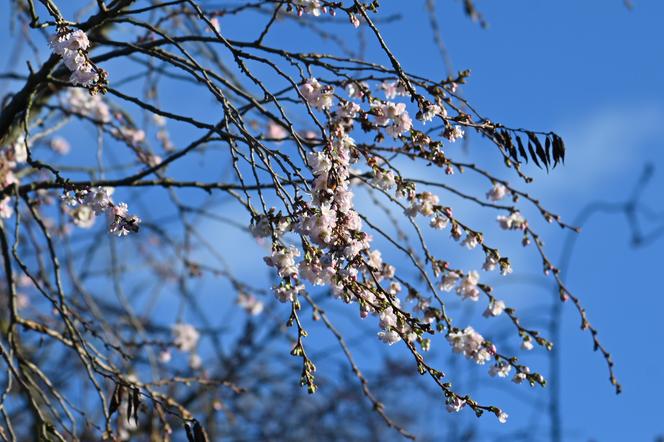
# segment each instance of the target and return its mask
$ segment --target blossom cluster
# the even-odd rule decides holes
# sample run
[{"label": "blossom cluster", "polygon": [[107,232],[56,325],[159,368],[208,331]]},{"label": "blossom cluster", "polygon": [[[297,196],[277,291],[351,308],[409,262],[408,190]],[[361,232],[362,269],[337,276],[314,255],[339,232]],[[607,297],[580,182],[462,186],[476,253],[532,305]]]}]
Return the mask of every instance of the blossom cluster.
[{"label": "blossom cluster", "polygon": [[236,302],[242,308],[248,313],[252,316],[256,316],[261,314],[264,309],[264,304],[259,300],[254,295],[245,293],[241,291],[238,294]]},{"label": "blossom cluster", "polygon": [[[328,285],[336,297],[359,304],[361,317],[366,317],[370,314],[377,316],[380,330],[377,337],[390,345],[402,339],[415,340],[417,335],[402,315],[400,299],[396,296],[401,290],[400,284],[393,280],[395,268],[383,262],[380,251],[371,250],[371,236],[363,231],[362,221],[353,204],[353,193],[350,189],[352,163],[357,162],[356,143],[350,135],[356,118],[362,111],[360,105],[351,101],[341,100],[335,105],[334,88],[322,85],[316,78],[309,78],[300,88],[300,92],[309,105],[315,109],[330,111],[330,138],[328,146],[307,153],[306,162],[314,177],[310,203],[303,202],[295,217],[258,216],[250,228],[256,237],[275,237],[271,256],[265,258],[267,264],[275,268],[281,279],[280,285],[275,288],[275,294],[281,302],[294,302],[305,288],[302,281],[307,281],[313,285]],[[411,124],[404,107],[387,103],[385,109],[396,109],[377,123],[391,127]],[[307,239],[304,256],[298,263],[299,249],[283,244],[281,237],[290,230]],[[395,176],[391,171],[385,171],[377,179],[386,190],[395,184]],[[361,96],[361,86],[352,95]],[[386,288],[382,286],[381,281],[389,281]]]},{"label": "blossom cluster", "polygon": [[376,117],[376,124],[387,128],[388,134],[395,138],[397,138],[412,128],[412,121],[406,109],[405,103],[381,102],[375,102],[372,104],[373,108],[373,112]]},{"label": "blossom cluster", "polygon": [[128,208],[126,203],[113,204],[112,197],[114,189],[105,187],[92,188],[66,192],[62,198],[66,204],[66,206],[70,208],[69,213],[74,224],[82,228],[89,228],[94,224],[96,217],[102,214],[106,214],[108,219],[108,232],[120,236],[124,236],[132,232],[137,233],[141,220],[138,216],[128,214]]},{"label": "blossom cluster", "polygon": [[333,100],[333,87],[321,85],[319,81],[315,78],[309,78],[304,82],[300,88],[300,91],[305,100],[313,107],[320,110],[328,109],[331,107]]},{"label": "blossom cluster", "polygon": [[524,217],[518,212],[514,212],[507,216],[498,216],[497,219],[499,223],[500,227],[506,230],[523,230],[527,228],[527,223]]},{"label": "blossom cluster", "polygon": [[327,8],[322,5],[320,0],[294,0],[294,4],[296,5],[298,15],[309,14],[315,16],[319,16],[323,13],[327,13]]},{"label": "blossom cluster", "polygon": [[100,95],[91,95],[83,89],[77,88],[71,88],[67,95],[67,105],[72,112],[79,115],[90,118],[96,122],[104,124],[111,122],[112,117],[111,109]]},{"label": "blossom cluster", "polygon": [[178,323],[172,326],[173,344],[180,350],[184,352],[191,352],[195,350],[199,340],[200,336],[199,332],[193,325],[184,323]]},{"label": "blossom cluster", "polygon": [[[16,173],[18,165],[26,162],[28,158],[28,149],[24,138],[20,138],[9,146],[0,150],[0,190],[19,183],[19,179]],[[10,197],[6,196],[0,199],[0,218],[10,218],[13,213],[13,209]]]},{"label": "blossom cluster", "polygon": [[80,30],[73,31],[66,29],[62,29],[50,38],[50,45],[54,53],[62,57],[65,65],[71,72],[70,81],[73,85],[91,86],[99,80],[99,75],[96,67],[92,64],[87,55],[87,51],[90,45],[88,38],[84,31]]},{"label": "blossom cluster", "polygon": [[[171,328],[173,343],[177,349],[185,353],[189,353],[189,357],[188,361],[189,365],[192,369],[196,369],[200,368],[202,364],[202,360],[200,356],[196,351],[200,337],[200,333],[193,325],[186,323],[176,323]],[[166,351],[161,354],[161,361],[165,363],[169,362],[171,357],[169,352]]]},{"label": "blossom cluster", "polygon": [[[120,113],[113,113],[110,107],[99,94],[92,95],[80,88],[72,88],[67,95],[66,105],[72,113],[82,117],[92,119],[95,123],[107,125],[109,134],[132,149],[140,162],[150,167],[157,165],[162,161],[161,157],[150,152],[145,149],[146,133],[142,130],[135,127]],[[166,152],[174,149],[166,128],[164,118],[154,118],[154,122],[158,129],[156,137]]]},{"label": "blossom cluster", "polygon": [[276,268],[279,275],[282,279],[281,284],[274,289],[277,297],[281,302],[295,302],[298,294],[304,290],[304,285],[299,282],[299,270],[294,259],[300,255],[299,250],[292,246],[275,246],[271,256],[264,258],[267,264]]},{"label": "blossom cluster", "polygon": [[493,187],[487,192],[486,196],[488,200],[495,201],[499,201],[501,200],[510,193],[506,186],[500,183],[494,183]]},{"label": "blossom cluster", "polygon": [[[372,249],[372,237],[363,230],[363,220],[355,208],[351,183],[362,180],[393,198],[406,200],[405,214],[413,220],[419,216],[428,217],[430,227],[440,231],[450,226],[450,236],[469,250],[481,246],[485,254],[484,271],[499,269],[504,276],[512,271],[508,259],[500,257],[498,251],[485,245],[481,233],[471,230],[453,217],[452,209],[442,205],[439,196],[429,191],[416,191],[415,183],[405,180],[386,160],[368,155],[351,136],[356,122],[361,122],[363,131],[374,130],[382,140],[382,132],[420,151],[431,149],[432,159],[442,158],[441,143],[434,143],[429,136],[415,128],[405,103],[392,101],[398,97],[409,97],[409,89],[400,80],[383,82],[379,88],[384,94],[385,100],[374,98],[366,81],[346,83],[347,100],[335,95],[335,88],[312,77],[300,84],[299,94],[310,107],[325,114],[327,127],[321,143],[306,153],[305,163],[312,176],[309,201],[300,198],[286,216],[272,208],[268,213],[254,216],[249,230],[258,238],[272,238],[271,255],[263,259],[275,270],[281,282],[273,288],[278,301],[297,304],[299,296],[307,291],[305,284],[329,287],[331,294],[347,303],[357,303],[362,319],[372,315],[378,319],[378,338],[389,346],[403,340],[419,344],[424,351],[429,350],[430,340],[423,338],[423,332],[436,320],[439,331],[448,327],[447,339],[453,350],[481,365],[496,359],[489,371],[490,376],[507,377],[515,365],[497,354],[496,348],[471,326],[461,330],[441,322],[442,312],[431,305],[431,300],[410,288],[404,303],[400,297],[402,291],[400,280],[395,278],[395,268],[383,261],[380,251]],[[495,318],[507,310],[506,303],[490,295],[490,287],[481,284],[479,271],[452,270],[445,264],[438,268],[434,261],[433,274],[441,277],[439,288],[447,292],[455,291],[461,299],[477,302],[484,292],[490,300],[482,316]],[[418,100],[417,120],[424,124],[438,117],[443,121],[443,136],[452,142],[465,136],[462,127],[449,122],[443,100],[434,103]],[[525,229],[526,223],[518,212],[511,212],[509,216],[497,218],[505,229]],[[510,194],[508,187],[496,181],[486,196],[491,201],[499,201]],[[289,135],[280,128],[268,126],[268,138],[274,142],[280,142]],[[462,398],[450,396],[449,408],[456,412],[466,404]],[[362,174],[360,159],[364,159],[371,172]],[[300,247],[288,243],[291,235],[300,239]],[[508,417],[503,411],[497,414],[502,423]],[[249,311],[253,308],[250,301],[245,308]],[[524,346],[531,340],[524,338]]]},{"label": "blossom cluster", "polygon": [[[254,236],[280,238],[285,232],[294,231],[311,241],[306,245],[304,258],[297,264],[300,253],[299,248],[284,245],[279,238],[273,245],[272,256],[265,258],[267,263],[276,268],[282,282],[274,289],[281,302],[294,301],[305,288],[300,280],[305,280],[314,285],[329,285],[337,296],[347,301],[359,301],[363,318],[372,312],[379,317],[379,338],[390,345],[407,336],[410,341],[416,339],[417,335],[403,318],[399,298],[389,294],[395,286],[394,295],[400,291],[400,285],[391,280],[389,291],[375,285],[375,281],[392,278],[395,268],[382,263],[379,252],[370,250],[371,237],[362,231],[362,221],[353,207],[353,194],[349,189],[351,163],[358,159],[355,142],[350,136],[355,119],[373,115],[375,128],[384,128],[394,139],[412,131],[412,121],[404,104],[389,101],[397,97],[410,95],[401,81],[385,81],[380,86],[387,101],[369,98],[370,109],[365,114],[359,104],[341,99],[335,106],[334,88],[320,83],[316,78],[308,78],[300,87],[300,94],[313,109],[329,111],[330,141],[323,149],[308,152],[306,162],[314,177],[311,204],[303,207],[294,217],[264,216],[257,217],[251,227]],[[436,229],[444,229],[451,221],[451,211],[440,206],[439,196],[427,191],[418,193],[400,181],[393,171],[381,168],[378,164],[372,162],[373,174],[371,181],[376,188],[386,191],[396,188],[396,197],[406,197],[410,204],[405,213],[412,217],[419,215],[430,217],[430,226]],[[471,271],[464,275],[449,270],[442,279],[441,288],[447,291],[454,289],[462,298],[477,301],[480,295],[478,271]],[[443,105],[429,103],[424,105],[417,116],[422,122],[430,121],[436,116],[447,117]],[[368,84],[350,82],[345,89],[351,99],[366,99],[369,88]],[[503,275],[511,271],[508,262],[489,253],[483,269],[489,271],[500,265]],[[503,301],[493,300],[485,312],[486,317],[500,315],[505,307]],[[469,248],[475,248],[482,240],[475,234],[469,232],[462,244]],[[453,221],[452,236],[457,240],[462,238],[461,227]],[[452,140],[464,135],[459,127],[450,126]],[[376,279],[368,278],[360,279],[361,274],[371,271]],[[499,188],[491,195],[496,198],[507,193]],[[357,281],[362,281],[363,285],[358,287]],[[424,321],[432,321],[431,315]],[[420,300],[420,306],[426,301]]]},{"label": "blossom cluster", "polygon": [[454,352],[463,354],[466,358],[473,359],[477,364],[484,365],[495,353],[495,347],[492,345],[485,345],[485,341],[483,337],[470,326],[463,330],[459,330],[450,332],[447,338]]}]

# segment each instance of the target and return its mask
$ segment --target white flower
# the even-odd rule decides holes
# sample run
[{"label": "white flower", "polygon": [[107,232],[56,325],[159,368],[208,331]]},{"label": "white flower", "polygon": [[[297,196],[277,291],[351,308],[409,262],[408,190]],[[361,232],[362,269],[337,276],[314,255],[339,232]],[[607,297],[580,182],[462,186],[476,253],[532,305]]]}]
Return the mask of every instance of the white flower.
[{"label": "white flower", "polygon": [[266,134],[267,138],[280,140],[286,138],[288,135],[288,133],[284,127],[271,120],[268,124]]},{"label": "white flower", "polygon": [[498,216],[497,220],[502,228],[506,230],[523,230],[528,226],[524,217],[518,212],[514,212],[507,216]]},{"label": "white flower", "polygon": [[68,34],[68,40],[67,49],[74,50],[79,49],[83,50],[87,50],[89,46],[89,41],[87,35],[81,30],[77,30]]},{"label": "white flower", "polygon": [[210,19],[210,23],[216,32],[220,32],[220,25],[219,20],[217,17],[213,17]]},{"label": "white flower", "polygon": [[87,35],[81,30],[76,30],[63,33],[59,33],[51,37],[50,44],[53,50],[57,55],[64,56],[67,51],[87,50],[89,46],[89,41]]},{"label": "white flower", "polygon": [[85,57],[81,52],[77,51],[66,51],[63,60],[65,65],[69,70],[73,72],[77,70],[82,65],[88,62]]},{"label": "white flower", "polygon": [[277,298],[280,302],[293,302],[297,299],[297,295],[302,292],[303,292],[305,288],[303,284],[297,284],[285,283],[281,285],[274,288],[275,294]]},{"label": "white flower", "polygon": [[522,372],[519,372],[513,377],[512,382],[513,382],[517,384],[520,384],[527,379],[527,375],[526,374]]},{"label": "white flower", "polygon": [[431,227],[438,230],[442,230],[446,228],[449,223],[449,218],[443,215],[436,215],[435,217],[431,219],[430,224]]},{"label": "white flower", "polygon": [[464,136],[464,132],[462,128],[460,126],[456,125],[452,128],[447,128],[444,133],[443,136],[449,140],[449,141],[454,142]]},{"label": "white flower", "polygon": [[363,98],[364,94],[363,90],[367,90],[370,88],[366,82],[356,83],[350,82],[346,87],[346,91],[350,98]]},{"label": "white flower", "polygon": [[470,250],[474,249],[479,243],[477,238],[476,235],[472,234],[468,234],[464,240],[462,241],[462,245],[464,245]]},{"label": "white flower", "polygon": [[68,98],[68,104],[72,112],[78,114],[97,120],[103,123],[107,123],[111,121],[111,111],[107,104],[105,103],[100,94],[91,95],[85,90],[78,88],[72,88],[69,93]]},{"label": "white flower", "polygon": [[494,201],[498,201],[504,198],[509,192],[507,188],[503,184],[496,182],[491,189],[487,192],[486,196],[488,200]]},{"label": "white flower", "polygon": [[11,217],[13,213],[13,209],[10,203],[11,199],[8,197],[4,197],[0,202],[0,218],[6,219]]},{"label": "white flower", "polygon": [[439,106],[435,104],[428,103],[421,111],[419,115],[419,119],[424,123],[432,121],[436,115],[440,115],[445,116],[445,110]]},{"label": "white flower", "polygon": [[400,81],[386,81],[381,84],[380,88],[384,91],[386,99],[390,100],[395,98],[398,96],[408,96],[409,94],[406,88],[402,85]]},{"label": "white flower", "polygon": [[399,115],[393,120],[393,124],[387,127],[387,131],[393,138],[397,138],[405,132],[411,131],[412,125],[412,120],[407,112],[404,112]]},{"label": "white flower", "polygon": [[372,103],[372,110],[376,117],[376,124],[379,126],[387,127],[387,131],[392,137],[397,138],[403,133],[409,131],[412,127],[412,121],[406,109],[406,105],[403,103],[385,102]]},{"label": "white flower", "polygon": [[139,151],[137,155],[138,159],[145,164],[150,167],[154,167],[160,164],[164,160],[160,156],[149,152],[143,151]]},{"label": "white flower", "polygon": [[113,188],[103,187],[97,187],[78,192],[77,196],[79,196],[79,203],[89,206],[91,210],[93,210],[96,215],[98,215],[106,211],[112,204],[111,195],[113,192]]},{"label": "white flower", "polygon": [[527,375],[531,372],[530,371],[529,367],[521,367],[517,373],[515,375],[511,381],[517,384],[520,384],[527,379]]},{"label": "white flower", "polygon": [[411,201],[411,205],[406,211],[406,215],[413,217],[418,213],[424,216],[432,216],[434,213],[435,206],[437,206],[439,202],[438,196],[433,194],[430,192],[423,192],[420,194],[418,194],[416,198]]},{"label": "white flower", "polygon": [[466,401],[457,396],[453,396],[455,397],[448,397],[446,401],[446,407],[448,412],[453,413],[457,413],[466,405]]},{"label": "white flower", "polygon": [[395,281],[394,281],[390,283],[389,293],[394,296],[395,296],[402,291],[402,287],[400,283]]},{"label": "white flower", "polygon": [[271,236],[272,230],[270,222],[268,216],[264,215],[259,215],[256,221],[252,223],[249,227],[251,234],[256,238],[265,238]]},{"label": "white flower", "polygon": [[497,300],[493,299],[483,314],[484,317],[495,317],[503,313],[505,307],[505,303],[501,300]]},{"label": "white flower", "polygon": [[[0,187],[5,187],[10,186],[14,184],[18,184],[19,180],[13,172],[12,170],[4,169],[0,166]],[[11,168],[11,162],[7,161],[6,166]],[[4,176],[2,176],[3,174],[4,172]]]},{"label": "white flower", "polygon": [[320,0],[294,0],[295,5],[298,6],[298,14],[306,13],[315,16],[319,16],[323,10]]},{"label": "white flower", "polygon": [[330,170],[332,166],[332,162],[329,156],[321,152],[308,152],[307,155],[307,163],[311,169],[313,174],[317,176],[326,173]]},{"label": "white flower", "polygon": [[51,38],[50,44],[54,52],[62,58],[66,66],[72,73],[69,80],[75,85],[79,84],[84,86],[88,86],[98,80],[98,75],[95,69],[87,59],[85,52],[89,47],[89,41],[87,35],[82,30],[70,31],[60,32]]},{"label": "white flower", "polygon": [[512,367],[510,364],[504,361],[500,361],[492,366],[489,371],[489,374],[494,377],[497,376],[503,378],[507,377],[511,371]]},{"label": "white flower", "polygon": [[461,227],[457,224],[453,224],[453,225],[450,231],[450,235],[453,239],[458,241],[461,237],[462,236],[462,232]]},{"label": "white flower", "polygon": [[535,347],[534,346],[530,338],[529,338],[522,340],[521,348],[524,350],[530,351],[531,350]]},{"label": "white flower", "polygon": [[174,345],[180,350],[184,352],[190,352],[195,349],[199,341],[200,335],[196,328],[193,325],[185,323],[178,323],[173,325],[171,329],[173,338]]},{"label": "white flower", "polygon": [[145,132],[142,130],[127,126],[120,127],[122,128],[112,130],[112,133],[117,137],[129,144],[130,146],[137,147],[145,140],[146,136]]},{"label": "white flower", "polygon": [[318,286],[332,283],[332,278],[337,272],[335,266],[337,261],[328,255],[326,255],[319,259],[315,259],[308,261],[302,261],[299,265],[299,270],[302,278],[311,282],[313,285]]},{"label": "white flower", "polygon": [[440,285],[440,289],[444,291],[449,292],[453,289],[460,277],[458,273],[451,271],[446,274],[443,279]]},{"label": "white flower", "polygon": [[13,162],[18,163],[23,163],[27,161],[28,157],[28,149],[24,138],[20,136],[12,145],[8,155]]},{"label": "white flower", "polygon": [[94,224],[96,216],[93,210],[89,206],[85,205],[80,205],[71,210],[70,214],[75,225],[82,228],[90,228]]},{"label": "white flower", "polygon": [[272,253],[271,257],[265,257],[264,259],[267,264],[276,268],[279,274],[282,278],[289,277],[297,277],[298,273],[298,269],[295,262],[295,258],[299,256],[300,254],[299,250],[293,246],[285,247],[282,246],[274,249]]},{"label": "white flower", "polygon": [[126,203],[120,203],[120,204],[110,207],[107,211],[110,221],[109,228],[109,232],[118,236],[125,236],[132,232],[137,232],[139,228],[139,224],[141,223],[141,219],[134,215],[129,215]]},{"label": "white flower", "polygon": [[202,359],[200,355],[193,353],[189,356],[189,358],[188,362],[191,369],[196,370],[202,367]]},{"label": "white flower", "polygon": [[369,253],[369,265],[370,265],[372,269],[376,269],[379,270],[381,269],[383,264],[381,252],[378,250],[374,250]]},{"label": "white flower", "polygon": [[157,114],[152,114],[152,118],[154,123],[157,127],[165,127],[166,123],[166,119],[161,115]]},{"label": "white flower", "polygon": [[483,265],[483,269],[486,271],[493,271],[498,263],[498,259],[492,254],[487,254],[485,258],[485,261]]},{"label": "white flower", "polygon": [[484,338],[470,326],[468,326],[462,331],[456,331],[450,332],[447,338],[455,353],[461,353],[466,357],[474,360],[477,364],[481,365],[491,359],[492,353],[488,348],[484,346]]},{"label": "white flower", "polygon": [[92,66],[88,62],[83,64],[79,65],[77,69],[70,74],[70,82],[75,85],[89,86],[98,80],[98,74],[94,70]]},{"label": "white flower", "polygon": [[257,299],[254,295],[243,293],[245,292],[239,292],[237,300],[237,304],[251,315],[256,316],[263,312],[264,307],[263,303]]},{"label": "white flower", "polygon": [[383,311],[379,315],[379,320],[380,318],[379,326],[384,329],[386,329],[389,327],[396,327],[397,323],[397,318],[393,311],[392,307],[389,307]]},{"label": "white flower", "polygon": [[467,357],[472,357],[480,348],[485,339],[471,327],[468,326],[464,330],[454,331],[447,336],[447,340],[450,344],[455,353],[462,353]]},{"label": "white flower", "polygon": [[333,120],[335,122],[344,122],[348,123],[352,119],[356,118],[361,109],[358,104],[350,101],[346,101],[339,105],[337,109],[334,113]]},{"label": "white flower", "polygon": [[317,79],[312,77],[312,78],[306,80],[300,87],[300,92],[304,98],[312,107],[323,110],[331,108],[333,97],[333,88],[329,86],[324,86],[319,83]]},{"label": "white flower", "polygon": [[394,173],[390,170],[386,171],[385,172],[376,168],[372,182],[375,186],[383,190],[388,191],[396,185]]},{"label": "white flower", "polygon": [[483,347],[482,347],[476,351],[472,357],[478,365],[482,365],[484,364],[491,359],[492,355],[488,349]]},{"label": "white flower", "polygon": [[378,333],[378,336],[381,341],[388,344],[388,345],[392,345],[397,342],[398,342],[402,339],[401,338],[398,333],[393,330],[385,330]]},{"label": "white flower", "polygon": [[457,293],[464,299],[469,299],[476,302],[479,298],[480,292],[477,286],[479,279],[479,273],[476,271],[470,271],[461,281],[459,287],[457,287]]},{"label": "white flower", "polygon": [[70,146],[69,142],[65,139],[61,137],[54,137],[50,142],[50,146],[53,151],[61,155],[67,154],[70,150]]}]

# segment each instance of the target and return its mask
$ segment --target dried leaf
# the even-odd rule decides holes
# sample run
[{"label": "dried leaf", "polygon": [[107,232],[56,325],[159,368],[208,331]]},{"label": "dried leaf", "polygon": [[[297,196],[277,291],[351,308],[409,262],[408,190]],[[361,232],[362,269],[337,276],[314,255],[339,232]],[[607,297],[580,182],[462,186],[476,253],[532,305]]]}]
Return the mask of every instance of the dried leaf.
[{"label": "dried leaf", "polygon": [[530,156],[533,160],[537,166],[537,167],[541,168],[542,167],[539,163],[537,156],[533,147],[532,141],[531,143],[529,140],[528,145],[528,150],[530,154]]},{"label": "dried leaf", "polygon": [[199,422],[196,420],[194,420],[193,431],[194,438],[194,442],[208,442],[208,439],[206,434]]},{"label": "dried leaf", "polygon": [[565,147],[562,138],[555,134],[553,136],[553,156],[554,164],[557,164],[559,162],[564,163],[565,151]]},{"label": "dried leaf", "polygon": [[188,423],[184,423],[186,424],[184,425],[187,438],[187,441],[190,442],[195,442],[194,436],[191,429],[190,425]]},{"label": "dried leaf", "polygon": [[140,393],[139,389],[135,388],[132,391],[133,413],[133,418],[135,423],[138,424],[138,412],[140,405],[141,401],[140,397]]},{"label": "dried leaf", "polygon": [[[544,165],[548,172],[549,166],[549,162],[544,149],[540,141],[535,134],[531,132],[527,132],[529,138],[535,146],[535,151],[537,156]],[[532,150],[531,153],[532,155]]]},{"label": "dried leaf", "polygon": [[524,147],[521,139],[520,136],[516,136],[517,143],[518,147],[518,151],[521,157],[527,162],[529,161],[528,156],[526,151]]},{"label": "dried leaf", "polygon": [[113,394],[110,401],[108,410],[109,416],[112,416],[119,408],[122,402],[122,398],[124,393],[124,388],[120,383],[116,383]]}]

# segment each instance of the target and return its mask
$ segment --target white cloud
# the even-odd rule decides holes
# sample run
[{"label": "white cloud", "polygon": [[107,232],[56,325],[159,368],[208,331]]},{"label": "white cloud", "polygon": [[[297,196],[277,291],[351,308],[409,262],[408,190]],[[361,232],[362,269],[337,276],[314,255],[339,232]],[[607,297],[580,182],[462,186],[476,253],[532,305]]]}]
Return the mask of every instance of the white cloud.
[{"label": "white cloud", "polygon": [[538,196],[569,198],[570,193],[582,191],[586,197],[596,192],[598,187],[603,187],[623,180],[626,174],[639,173],[642,165],[651,154],[652,141],[659,135],[664,135],[664,107],[654,104],[634,104],[626,106],[601,108],[588,115],[575,118],[571,121],[561,123],[559,132],[565,139],[567,150],[566,163],[546,176],[540,176],[533,185]]}]

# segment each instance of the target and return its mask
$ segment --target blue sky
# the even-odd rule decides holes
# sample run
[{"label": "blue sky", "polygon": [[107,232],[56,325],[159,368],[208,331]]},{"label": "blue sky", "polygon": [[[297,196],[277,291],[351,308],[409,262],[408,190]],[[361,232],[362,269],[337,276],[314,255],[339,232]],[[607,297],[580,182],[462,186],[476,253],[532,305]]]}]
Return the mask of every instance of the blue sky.
[{"label": "blue sky", "polygon": [[[634,10],[627,11],[620,0],[606,1],[509,1],[477,3],[491,26],[484,31],[463,18],[457,1],[436,2],[444,38],[456,69],[470,68],[473,74],[463,92],[483,113],[502,123],[557,131],[567,139],[568,155],[565,167],[541,175],[533,187],[549,206],[569,220],[589,201],[622,201],[627,195],[646,161],[655,164],[655,178],[644,194],[644,200],[655,208],[664,209],[664,200],[660,191],[664,182],[664,54],[664,2],[637,1]],[[659,351],[664,335],[661,318],[664,301],[657,276],[664,254],[664,239],[635,248],[631,247],[623,216],[593,218],[580,236],[568,282],[575,292],[580,295],[605,344],[612,351],[624,392],[617,398],[608,384],[600,355],[592,353],[590,339],[579,331],[576,312],[567,304],[563,323],[562,356],[562,398],[566,440],[652,440],[664,431],[660,403],[664,390],[661,369],[663,359]],[[428,54],[436,49],[417,5],[405,16],[405,24],[386,27],[387,40],[407,68],[431,75],[441,71],[442,64]],[[555,251],[564,237],[552,228],[548,243]],[[402,33],[401,26],[422,31]]]},{"label": "blue sky", "polygon": [[[565,166],[548,174],[529,169],[537,180],[527,189],[541,197],[546,206],[570,221],[591,201],[621,202],[628,197],[646,162],[655,165],[655,176],[643,193],[642,200],[657,209],[664,209],[664,200],[659,191],[664,183],[664,148],[660,141],[664,135],[664,32],[660,22],[664,15],[664,2],[637,2],[633,11],[627,10],[621,1],[510,1],[477,3],[490,25],[484,30],[462,15],[460,2],[437,1],[442,34],[455,68],[473,71],[463,93],[482,114],[507,125],[559,132],[567,141],[568,154]],[[658,351],[664,338],[660,317],[664,302],[656,276],[664,256],[662,238],[634,249],[623,215],[592,217],[580,236],[567,281],[589,311],[590,320],[600,331],[600,336],[613,355],[624,393],[617,397],[608,382],[603,358],[593,352],[590,337],[579,330],[578,314],[571,305],[565,305],[562,328],[562,408],[565,440],[651,440],[664,433],[659,402],[664,392],[664,382],[660,377],[662,358]],[[383,36],[406,70],[427,76],[447,76],[433,44],[423,2],[384,2],[382,14],[401,12],[402,20],[382,26]],[[505,407],[513,417],[509,425],[501,426],[488,417],[478,423],[488,439],[504,437],[519,428],[536,421],[533,438],[547,440],[547,419],[533,420],[545,395],[527,391],[528,403],[515,400],[499,386],[482,383],[477,395]],[[525,310],[549,301],[550,293],[540,285],[519,284],[518,278],[500,288],[508,301]],[[558,228],[539,224],[552,256],[557,257],[565,237]],[[512,245],[510,256],[524,274],[533,274],[532,253]],[[426,412],[421,429],[452,423],[443,410]],[[269,45],[298,45],[284,29],[269,36]],[[482,377],[485,369],[462,364],[456,380],[475,370]],[[469,160],[483,154],[482,145],[470,144]],[[482,213],[465,206],[465,219],[482,219]],[[252,261],[249,253],[235,265],[239,272]],[[229,233],[220,233],[220,242],[241,241]],[[546,361],[533,355],[533,366],[546,369]],[[644,220],[645,230],[657,227],[657,220]],[[240,23],[242,29],[226,28],[231,33],[252,32]],[[469,413],[451,419],[474,419]],[[418,169],[414,172],[427,175],[430,170]],[[463,381],[472,386],[472,375]],[[417,403],[414,396],[404,401]],[[367,366],[376,359],[366,358]]]},{"label": "blue sky", "polygon": [[[483,30],[463,16],[459,2],[437,1],[443,37],[456,69],[471,69],[472,75],[463,90],[466,97],[485,115],[504,124],[558,132],[567,140],[568,154],[566,165],[548,174],[531,170],[537,181],[528,188],[543,199],[546,206],[570,221],[590,202],[602,201],[615,202],[626,199],[646,163],[655,164],[655,176],[643,194],[643,201],[656,208],[664,210],[664,200],[659,191],[664,183],[664,82],[664,27],[664,3],[640,1],[631,12],[619,1],[565,1],[477,2],[490,26]],[[663,239],[634,248],[623,216],[600,216],[591,219],[579,239],[567,283],[582,300],[603,341],[613,354],[624,394],[616,397],[607,380],[606,368],[600,355],[592,352],[590,337],[579,330],[578,316],[571,305],[565,305],[562,329],[562,408],[565,440],[651,440],[664,432],[659,404],[664,392],[659,349],[664,338],[660,317],[664,306],[663,292],[656,276],[664,256]],[[385,3],[382,13],[401,12],[404,19],[382,28],[386,40],[406,70],[434,77],[445,77],[443,63],[437,58],[422,1]],[[537,392],[526,405],[488,388],[483,396],[495,399],[513,415],[512,423],[503,428],[489,418],[479,422],[486,435],[499,437],[527,424],[537,411]],[[526,308],[550,296],[540,287],[515,287],[509,301]],[[546,240],[553,257],[558,256],[564,236],[556,227],[544,228]],[[287,32],[276,32],[269,41],[273,44],[293,44]],[[533,256],[517,249],[510,256],[518,263],[527,263]],[[546,420],[542,420],[534,436],[547,437]],[[470,157],[483,154],[481,148],[470,143]],[[444,416],[433,413],[440,422],[451,422]],[[658,224],[643,220],[650,229]]]},{"label": "blue sky", "polygon": [[[571,221],[588,202],[625,200],[646,162],[655,165],[655,175],[642,200],[662,213],[664,202],[660,190],[664,184],[664,90],[664,2],[636,0],[634,10],[628,11],[621,0],[551,0],[477,2],[490,26],[484,30],[463,16],[460,1],[437,1],[442,34],[455,68],[473,71],[463,93],[485,116],[508,125],[559,132],[567,141],[567,163],[549,174],[528,169],[537,179],[528,189],[541,198],[547,207]],[[611,350],[624,393],[616,398],[607,380],[605,365],[599,354],[592,353],[590,337],[578,329],[578,316],[570,304],[564,307],[562,342],[562,403],[566,440],[651,440],[664,432],[660,402],[664,394],[661,350],[664,334],[660,313],[664,310],[662,286],[657,277],[664,255],[664,238],[633,248],[623,216],[599,216],[590,220],[579,239],[567,283],[580,296],[605,345]],[[437,78],[447,76],[432,41],[423,0],[384,1],[383,14],[400,11],[404,18],[382,28],[385,39],[408,71]],[[524,404],[498,388],[494,390],[481,383],[484,402],[499,403],[513,416],[509,424],[501,427],[489,416],[478,423],[486,434],[497,437],[529,422],[544,396],[536,391],[526,394],[532,401]],[[244,250],[230,262],[242,275],[254,278],[263,249],[231,230],[215,231],[214,239],[223,251]],[[510,302],[524,309],[548,302],[551,294],[541,287],[516,283],[500,287]],[[208,98],[182,100],[176,89],[164,99],[164,105],[204,113],[212,111],[199,104]],[[558,257],[565,236],[558,228],[539,225],[553,257]],[[512,248],[514,267],[532,275],[532,253]],[[267,40],[271,45],[294,44],[287,30],[278,30]],[[485,369],[461,363],[461,374],[472,385],[472,372],[484,375]],[[218,306],[217,289],[201,291],[202,299]],[[451,422],[440,401],[440,409],[430,415],[447,425]],[[483,154],[482,147],[471,142],[468,159]],[[252,32],[247,23],[238,23],[229,33]],[[466,207],[466,219],[482,219],[482,213]],[[329,341],[312,335],[311,346]],[[546,434],[546,420],[541,420],[541,436]],[[454,419],[475,419],[468,412]],[[644,230],[658,225],[644,220]],[[544,365],[546,361],[533,355],[534,362]],[[376,360],[365,356],[364,363],[370,364]],[[355,326],[349,319],[346,329]]]}]

